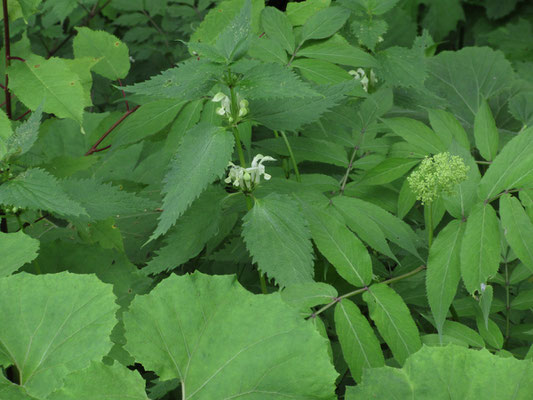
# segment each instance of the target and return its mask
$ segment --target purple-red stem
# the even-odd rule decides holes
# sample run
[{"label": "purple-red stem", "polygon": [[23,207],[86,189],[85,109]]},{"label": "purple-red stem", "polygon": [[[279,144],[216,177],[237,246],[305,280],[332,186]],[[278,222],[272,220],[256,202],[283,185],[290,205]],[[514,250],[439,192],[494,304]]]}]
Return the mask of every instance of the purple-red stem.
[{"label": "purple-red stem", "polygon": [[[128,100],[127,102],[125,91],[122,89],[121,89],[123,97],[125,100],[126,110],[128,111],[130,110]],[[120,87],[122,88],[122,83],[120,79],[117,79],[118,82]]]},{"label": "purple-red stem", "polygon": [[17,121],[23,118],[31,112],[31,110],[27,110],[27,111],[20,116],[21,117],[16,118]]},{"label": "purple-red stem", "polygon": [[7,70],[10,64],[11,55],[10,50],[10,37],[9,24],[8,5],[7,0],[2,0],[3,11],[4,23],[4,36],[5,58],[6,69],[5,80],[5,84],[4,88],[6,105],[6,113],[9,119],[12,119],[11,94],[8,87],[9,81]]},{"label": "purple-red stem", "polygon": [[110,146],[100,149],[98,149],[98,147],[103,140],[121,123],[130,115],[136,111],[140,106],[139,105],[129,110],[121,116],[121,118],[114,123],[97,141],[85,154],[85,156],[88,156],[96,152],[98,152],[106,149],[110,147]]}]

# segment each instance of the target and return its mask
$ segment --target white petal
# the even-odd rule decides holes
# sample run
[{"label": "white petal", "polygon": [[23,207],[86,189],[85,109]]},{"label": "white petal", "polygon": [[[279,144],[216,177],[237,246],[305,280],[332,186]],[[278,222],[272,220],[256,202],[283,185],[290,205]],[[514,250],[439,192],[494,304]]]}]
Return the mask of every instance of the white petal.
[{"label": "white petal", "polygon": [[227,97],[223,92],[219,92],[213,97],[212,101],[215,102],[219,102],[223,100],[223,99]]}]

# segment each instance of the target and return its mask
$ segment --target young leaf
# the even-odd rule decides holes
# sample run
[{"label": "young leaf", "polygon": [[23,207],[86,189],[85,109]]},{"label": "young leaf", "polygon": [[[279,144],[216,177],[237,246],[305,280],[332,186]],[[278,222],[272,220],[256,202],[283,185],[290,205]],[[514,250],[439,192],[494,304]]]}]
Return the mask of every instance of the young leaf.
[{"label": "young leaf", "polygon": [[533,236],[533,225],[529,217],[521,205],[518,199],[508,194],[504,194],[500,199],[500,215],[505,238],[514,252],[523,263],[531,271],[533,271],[533,246],[530,240]]},{"label": "young leaf", "polygon": [[130,63],[128,47],[114,35],[104,31],[95,31],[85,27],[80,27],[76,28],[78,32],[73,41],[74,54],[76,58],[89,57],[98,60],[97,64],[91,69],[96,73],[112,80],[122,79],[126,77],[130,68]]},{"label": "young leaf", "polygon": [[353,21],[350,27],[353,34],[357,37],[359,44],[368,48],[369,50],[374,51],[376,46],[380,41],[380,38],[387,32],[388,26],[387,22],[382,19],[376,18],[371,19],[360,19]]},{"label": "young leaf", "polygon": [[499,138],[498,130],[489,106],[486,100],[483,100],[475,116],[474,127],[474,135],[476,143],[476,147],[478,148],[481,155],[485,160],[492,161],[495,157],[498,150]]},{"label": "young leaf", "polygon": [[26,208],[34,210],[44,210],[56,213],[62,215],[74,216],[87,215],[85,209],[78,203],[72,200],[65,192],[55,177],[41,169],[28,169],[13,179],[5,183],[0,186],[0,204],[12,205],[21,208]]},{"label": "young leaf", "polygon": [[476,324],[478,331],[488,345],[496,349],[502,349],[504,341],[504,338],[499,327],[494,321],[490,319],[485,324],[485,320],[481,312],[478,312],[476,316]]},{"label": "young leaf", "polygon": [[262,199],[256,199],[254,207],[243,218],[243,228],[242,235],[249,251],[261,272],[266,273],[269,278],[273,278],[281,286],[300,283],[311,282],[314,274],[314,268],[311,235],[305,219],[294,200],[287,196],[279,196],[274,193]]},{"label": "young leaf", "polygon": [[39,249],[39,241],[19,231],[15,233],[0,233],[0,252],[3,256],[0,260],[0,277],[4,277],[9,275],[16,271],[26,263],[30,262],[37,257],[37,253]]},{"label": "young leaf", "polygon": [[488,278],[496,273],[498,269],[500,261],[500,237],[499,222],[495,212],[490,204],[479,203],[473,207],[467,221],[466,228],[461,246],[461,273],[465,286],[470,293],[481,290],[481,284],[485,284]]},{"label": "young leaf", "polygon": [[488,324],[492,301],[493,301],[493,288],[489,285],[485,285],[481,292],[479,303],[482,313],[485,324],[485,328],[489,329],[488,328]]},{"label": "young leaf", "polygon": [[424,124],[414,119],[402,117],[395,118],[389,118],[382,121],[396,134],[412,145],[416,145],[424,150],[429,154],[435,154],[446,151],[447,147],[442,142],[436,134],[428,127]]},{"label": "young leaf", "polygon": [[285,50],[291,54],[294,53],[295,47],[295,41],[291,24],[286,14],[273,7],[265,7],[261,13],[261,24],[267,36],[271,39],[281,44]]},{"label": "young leaf", "polygon": [[232,135],[223,128],[201,123],[188,131],[183,138],[182,142],[170,164],[170,168],[164,180],[163,194],[165,194],[163,202],[163,211],[159,218],[159,224],[150,239],[152,240],[167,232],[169,228],[173,226],[177,220],[189,206],[205,189],[211,183],[218,177],[222,176],[227,166],[233,152],[234,140]]},{"label": "young leaf", "polygon": [[[42,399],[63,384],[62,380],[68,373],[86,367],[91,360],[100,360],[109,350],[112,344],[109,338],[112,328],[116,325],[115,313],[118,308],[110,285],[103,284],[95,276],[79,275],[65,273],[36,276],[22,273],[0,279],[0,304],[4,312],[0,315],[2,355],[8,357],[7,363],[16,365],[19,371],[22,386],[32,395]],[[10,306],[14,298],[18,299],[16,309]]]},{"label": "young leaf", "polygon": [[334,313],[335,323],[335,327],[339,340],[344,358],[349,366],[352,376],[356,382],[360,382],[363,370],[369,368],[383,367],[385,362],[379,342],[373,330],[368,321],[361,313],[358,307],[351,300],[344,299],[336,304]]},{"label": "young leaf", "polygon": [[460,267],[460,248],[465,226],[461,221],[453,220],[439,233],[430,249],[427,266],[426,283],[428,300],[433,314],[438,332],[442,335],[443,331],[443,326],[450,306],[456,293],[461,274]]},{"label": "young leaf", "polygon": [[386,285],[382,284],[372,285],[369,290],[363,294],[363,299],[368,305],[370,317],[375,323],[381,335],[390,348],[397,362],[401,365],[403,365],[408,356],[419,350],[422,345],[417,327],[411,316],[409,311],[402,298],[392,289]]},{"label": "young leaf", "polygon": [[310,39],[322,39],[331,36],[336,32],[344,25],[350,14],[346,9],[339,7],[329,7],[319,11],[309,18],[302,27],[300,44]]},{"label": "young leaf", "polygon": [[161,380],[180,379],[183,399],[208,399],[237,397],[244,392],[261,399],[265,393],[274,393],[279,397],[329,399],[334,397],[336,372],[330,362],[326,349],[326,342],[312,326],[304,321],[296,310],[282,301],[278,294],[256,296],[243,289],[234,276],[209,276],[196,272],[191,275],[181,276],[173,275],[166,279],[147,295],[135,298],[129,310],[124,317],[127,341],[126,347],[144,367],[156,373]]},{"label": "young leaf", "polygon": [[[7,148],[7,157],[18,156],[22,155],[29,151],[37,139],[42,116],[42,108],[40,105],[26,121],[17,127],[14,134],[9,137],[6,142]],[[7,129],[4,128],[0,130],[5,133]],[[0,139],[0,149],[1,147],[1,137]]]}]

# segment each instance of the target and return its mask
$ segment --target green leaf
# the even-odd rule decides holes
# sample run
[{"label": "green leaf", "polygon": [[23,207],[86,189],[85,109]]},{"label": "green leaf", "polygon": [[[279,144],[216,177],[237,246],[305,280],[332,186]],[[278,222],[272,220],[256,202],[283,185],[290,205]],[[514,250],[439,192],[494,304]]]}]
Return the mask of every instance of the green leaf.
[{"label": "green leaf", "polygon": [[72,200],[65,192],[56,178],[43,170],[39,169],[28,169],[13,179],[5,183],[0,186],[0,204],[10,205],[22,208],[26,208],[34,210],[44,210],[56,213],[61,215],[74,216],[86,215],[86,212],[80,204]]},{"label": "green leaf", "polygon": [[396,86],[409,87],[423,89],[427,74],[426,61],[422,52],[415,48],[409,49],[402,47],[394,46],[378,53],[377,58],[381,66],[379,67],[380,74],[388,84]]},{"label": "green leaf", "polygon": [[252,58],[260,60],[268,63],[275,62],[284,66],[288,63],[288,59],[286,51],[283,48],[280,43],[274,41],[265,36],[261,37],[253,38],[248,54]]},{"label": "green leaf", "polygon": [[154,239],[167,232],[169,228],[173,226],[177,220],[190,205],[206,188],[212,182],[223,175],[233,152],[234,140],[232,135],[221,127],[216,127],[206,123],[200,123],[186,133],[170,165],[169,170],[164,179],[164,188],[163,211],[160,216],[158,225],[150,240]]},{"label": "green leaf", "polygon": [[122,79],[126,77],[130,68],[130,63],[128,47],[120,40],[116,36],[104,31],[98,31],[92,30],[86,27],[76,27],[77,33],[73,41],[74,54],[76,58],[89,57],[100,60],[96,64],[92,69],[94,72],[112,80]]},{"label": "green leaf", "polygon": [[337,290],[332,286],[322,282],[309,282],[305,283],[290,285],[281,291],[281,298],[287,303],[299,310],[303,310],[307,311],[312,307],[332,302],[338,295]]},{"label": "green leaf", "polygon": [[491,305],[493,300],[493,289],[491,285],[487,285],[481,290],[481,294],[479,299],[479,303],[482,313],[485,324],[485,328],[488,328],[488,322],[491,309]]},{"label": "green leaf", "polygon": [[508,105],[509,111],[513,116],[513,117],[519,121],[525,126],[531,126],[533,123],[533,91],[528,91],[526,92],[520,92],[515,96],[511,98]]},{"label": "green leaf", "polygon": [[284,66],[276,63],[263,63],[251,69],[244,74],[238,85],[239,94],[248,100],[259,100],[289,98],[300,97],[302,98],[320,96],[318,92],[312,89],[310,85],[302,81],[295,73]]},{"label": "green leaf", "polygon": [[475,116],[474,127],[474,133],[476,145],[481,155],[485,160],[492,161],[497,154],[499,142],[499,137],[498,130],[489,106],[486,100],[483,100]]},{"label": "green leaf", "polygon": [[311,237],[307,222],[295,203],[290,197],[272,194],[262,199],[256,199],[254,206],[243,218],[243,227],[242,236],[249,251],[261,272],[266,273],[269,278],[273,278],[281,286],[288,286],[292,284],[309,282],[313,280],[314,270],[313,255]]},{"label": "green leaf", "polygon": [[320,10],[310,17],[305,23],[302,28],[301,35],[300,44],[310,39],[323,39],[331,36],[339,30],[345,23],[349,16],[349,13],[341,7],[330,7]]},{"label": "green leaf", "polygon": [[64,380],[64,386],[47,397],[47,400],[70,400],[74,399],[83,400],[91,400],[95,398],[103,400],[121,399],[136,400],[148,400],[145,389],[146,384],[144,380],[137,371],[131,371],[126,367],[116,363],[112,366],[108,366],[101,363],[92,362],[88,368],[73,372],[66,376]]},{"label": "green leaf", "polygon": [[225,60],[232,61],[242,57],[247,50],[250,44],[248,39],[251,32],[252,5],[251,0],[245,0],[243,5],[239,12],[233,18],[221,31],[216,39],[215,46],[221,55],[225,57]]},{"label": "green leaf", "polygon": [[405,179],[402,184],[398,198],[397,209],[397,214],[398,218],[403,219],[409,212],[415,204],[417,200],[416,195],[411,189],[409,183],[407,179]]},{"label": "green leaf", "polygon": [[307,59],[303,58],[293,61],[291,65],[299,70],[303,77],[308,80],[321,84],[335,84],[353,79],[349,73],[344,69],[332,63],[323,60]]},{"label": "green leaf", "polygon": [[428,5],[428,9],[422,20],[422,26],[427,29],[435,41],[440,41],[446,37],[450,32],[455,30],[459,21],[465,21],[465,15],[460,0],[424,0],[421,3]]},{"label": "green leaf", "polygon": [[382,284],[372,285],[369,290],[363,294],[363,299],[368,305],[370,317],[376,325],[381,335],[390,348],[397,362],[402,365],[409,356],[419,350],[422,345],[420,339],[418,330],[403,299],[392,289],[386,285]]},{"label": "green leaf", "polygon": [[478,313],[476,316],[476,324],[478,331],[488,345],[494,348],[498,349],[502,349],[504,341],[504,339],[500,329],[494,321],[489,318],[486,324],[482,313]]},{"label": "green leaf", "polygon": [[410,144],[415,145],[427,152],[429,154],[436,154],[448,150],[436,134],[431,129],[421,122],[410,118],[400,117],[394,118],[384,119],[383,122],[396,134],[401,137]]},{"label": "green leaf", "polygon": [[500,199],[500,216],[505,238],[513,251],[529,270],[533,272],[533,246],[529,239],[533,237],[533,225],[529,217],[521,205],[518,199],[508,194],[504,194]]},{"label": "green leaf", "polygon": [[[116,324],[115,313],[118,308],[110,285],[103,284],[95,276],[76,275],[68,273],[35,276],[23,273],[0,279],[0,305],[4,311],[0,316],[0,324],[3,328],[0,332],[0,360],[7,360],[7,365],[14,364],[19,371],[20,383],[31,395],[42,398],[62,385],[62,379],[70,372],[87,366],[91,360],[99,360],[108,352],[112,344],[109,338],[112,328]],[[18,299],[16,309],[10,306],[15,298]]]},{"label": "green leaf", "polygon": [[361,182],[368,185],[380,185],[392,182],[403,176],[421,161],[417,159],[391,158],[387,158],[365,173]]},{"label": "green leaf", "polygon": [[512,300],[511,304],[511,308],[514,310],[529,310],[533,309],[533,290],[523,290],[525,291],[520,291],[518,295]]},{"label": "green leaf", "polygon": [[367,250],[360,240],[341,222],[328,212],[304,203],[302,207],[310,228],[312,237],[318,249],[335,268],[339,275],[351,284],[357,287],[367,286],[372,280],[372,263]]},{"label": "green leaf", "polygon": [[20,386],[16,384],[11,382],[5,378],[3,374],[0,377],[0,395],[2,399],[17,400],[37,400],[35,397],[29,396],[25,390]]},{"label": "green leaf", "polygon": [[495,274],[498,269],[500,261],[500,237],[499,222],[495,212],[490,204],[478,203],[473,208],[468,218],[464,235],[461,247],[461,274],[466,287],[470,294],[481,290],[481,283],[485,284],[488,278]]},{"label": "green leaf", "polygon": [[[381,15],[387,12],[393,8],[399,0],[355,0],[354,3],[356,3],[359,8],[363,10],[369,15]],[[352,5],[355,6],[355,4]]]},{"label": "green leaf", "polygon": [[286,14],[273,7],[265,7],[261,13],[261,24],[267,36],[271,39],[281,44],[284,49],[291,54],[294,53],[295,47],[295,41],[291,24]]},{"label": "green leaf", "polygon": [[[36,111],[32,113],[28,119],[16,128],[15,133],[8,138],[6,143],[7,145],[7,156],[10,157],[23,155],[29,151],[37,139],[42,116],[42,107],[39,106]],[[0,129],[5,133],[5,129]],[[1,141],[0,146],[1,148]]]},{"label": "green leaf", "polygon": [[69,118],[78,122],[81,126],[83,118],[83,110],[85,105],[84,92],[79,76],[73,72],[63,60],[58,58],[45,59],[36,55],[32,55],[23,62],[15,62],[7,69],[10,78],[9,86],[18,99],[31,110],[36,110],[44,102],[43,111],[54,114],[60,118]]},{"label": "green leaf", "polygon": [[453,138],[464,148],[468,150],[470,149],[470,143],[467,134],[463,127],[453,115],[447,111],[435,109],[429,109],[428,114],[431,126],[437,135],[446,147],[449,147],[452,143]]},{"label": "green leaf", "polygon": [[329,7],[331,0],[307,0],[302,2],[291,2],[287,3],[286,12],[287,15],[293,26],[297,26],[302,25],[313,15],[320,10]]},{"label": "green leaf", "polygon": [[366,47],[373,52],[377,44],[382,40],[383,40],[382,36],[386,33],[388,28],[388,24],[384,20],[377,18],[373,19],[369,19],[355,20],[351,25],[351,31],[358,39],[359,44]]},{"label": "green leaf", "polygon": [[165,245],[156,252],[156,256],[151,260],[143,270],[144,274],[156,274],[176,268],[199,254],[209,239],[217,233],[221,216],[221,207],[220,203],[222,196],[220,192],[208,189],[195,200],[189,209],[177,220],[176,224],[165,238]]},{"label": "green leaf", "polygon": [[492,354],[486,350],[470,350],[466,348],[454,345],[449,345],[445,347],[429,347],[425,346],[417,353],[409,358],[402,369],[388,367],[371,369],[364,371],[362,384],[356,387],[348,388],[346,400],[386,399],[432,399],[469,400],[479,399],[490,400],[515,399],[527,399],[533,389],[533,364],[529,361],[518,360],[514,358],[503,358]]},{"label": "green leaf", "polygon": [[481,337],[476,331],[472,329],[467,326],[455,321],[447,320],[444,323],[442,331],[444,335],[455,338],[461,340],[469,345],[469,346],[481,348],[485,347],[485,343]]},{"label": "green leaf", "polygon": [[159,75],[153,77],[146,81],[129,86],[124,87],[125,91],[132,93],[154,97],[154,101],[163,98],[169,98],[178,101],[183,101],[199,99],[203,96],[215,85],[217,77],[223,73],[223,66],[202,60],[191,59],[183,62],[177,67],[166,70]]},{"label": "green leaf", "polygon": [[0,109],[0,160],[10,153],[9,148],[9,142],[13,140],[12,138],[13,132],[11,125],[11,122],[4,111]]},{"label": "green leaf", "polygon": [[307,57],[327,61],[332,63],[345,65],[355,67],[373,67],[377,65],[377,60],[371,55],[360,49],[351,45],[341,36],[337,34],[330,38],[320,42],[307,45],[301,48],[298,52],[298,56]]},{"label": "green leaf", "polygon": [[183,399],[208,399],[237,397],[245,393],[257,398],[272,397],[330,399],[334,397],[336,373],[328,358],[326,342],[313,326],[302,319],[296,310],[283,302],[278,294],[256,296],[244,290],[234,276],[208,276],[197,272],[192,275],[181,276],[173,275],[163,281],[149,295],[137,297],[124,317],[126,328],[127,348],[146,369],[153,371],[163,380],[180,379]]},{"label": "green leaf", "polygon": [[427,266],[426,281],[426,287],[428,300],[432,311],[439,334],[443,335],[443,326],[451,304],[455,296],[461,275],[460,264],[460,248],[465,226],[461,221],[453,220],[439,233],[430,249]]},{"label": "green leaf", "polygon": [[3,254],[2,259],[0,261],[0,277],[4,277],[10,275],[21,267],[26,263],[30,262],[37,257],[37,253],[39,249],[39,241],[19,231],[15,233],[0,233],[0,254]]}]

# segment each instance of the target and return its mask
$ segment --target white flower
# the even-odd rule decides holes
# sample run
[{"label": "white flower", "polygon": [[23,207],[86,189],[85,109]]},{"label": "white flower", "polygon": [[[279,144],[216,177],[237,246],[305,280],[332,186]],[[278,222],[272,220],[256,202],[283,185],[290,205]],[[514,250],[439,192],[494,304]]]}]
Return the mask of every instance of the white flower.
[{"label": "white flower", "polygon": [[252,161],[251,167],[245,168],[236,165],[231,162],[228,164],[230,168],[228,176],[225,180],[226,183],[232,183],[234,187],[238,187],[242,190],[248,192],[253,190],[260,182],[261,176],[264,176],[264,180],[270,180],[272,176],[265,172],[265,167],[262,162],[269,161],[275,161],[275,159],[269,156],[264,156],[260,154],[257,154]]},{"label": "white flower", "polygon": [[[221,107],[216,108],[216,113],[219,115],[228,117],[229,122],[233,122],[233,119],[231,109],[231,99],[226,95],[222,92],[218,92],[212,99],[213,102],[221,102]],[[248,101],[244,99],[239,100],[239,106],[238,117],[244,117],[248,112]],[[240,98],[238,95],[238,99]]]},{"label": "white flower", "polygon": [[363,88],[367,93],[368,91],[369,82],[372,82],[373,84],[377,83],[377,79],[375,74],[373,70],[370,70],[370,80],[369,78],[366,74],[366,73],[363,68],[359,68],[356,70],[352,70],[348,71],[349,74],[353,76],[355,80],[360,81]]},{"label": "white flower", "polygon": [[486,289],[486,284],[482,283],[481,282],[480,288],[481,286],[481,293],[484,293]]}]

